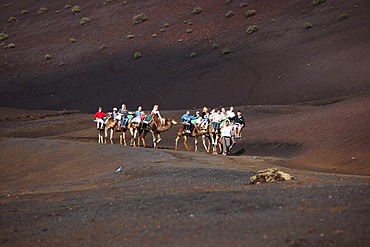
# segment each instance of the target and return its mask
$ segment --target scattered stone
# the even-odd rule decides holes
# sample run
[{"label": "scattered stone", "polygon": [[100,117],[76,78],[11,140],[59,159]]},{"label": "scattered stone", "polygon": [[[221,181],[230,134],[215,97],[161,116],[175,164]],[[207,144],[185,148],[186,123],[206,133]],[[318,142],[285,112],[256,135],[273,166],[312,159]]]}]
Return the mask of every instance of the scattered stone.
[{"label": "scattered stone", "polygon": [[37,13],[38,14],[45,14],[48,10],[48,8],[42,7],[40,8],[39,9]]},{"label": "scattered stone", "polygon": [[258,171],[258,173],[250,178],[250,183],[252,184],[267,183],[271,183],[279,181],[286,181],[294,179],[294,177],[276,168],[269,168],[264,170]]}]

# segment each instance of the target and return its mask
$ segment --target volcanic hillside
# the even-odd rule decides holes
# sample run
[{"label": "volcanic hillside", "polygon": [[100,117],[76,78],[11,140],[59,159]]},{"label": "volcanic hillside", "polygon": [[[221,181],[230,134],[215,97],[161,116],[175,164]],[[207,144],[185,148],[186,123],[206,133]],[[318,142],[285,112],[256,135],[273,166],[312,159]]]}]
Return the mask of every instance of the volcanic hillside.
[{"label": "volcanic hillside", "polygon": [[[55,1],[48,0],[11,2],[2,0],[0,8],[0,30],[1,35],[0,64],[0,106],[34,109],[76,109],[92,113],[100,103],[108,109],[125,101],[131,109],[142,103],[147,110],[156,102],[164,109],[183,109],[204,106],[263,104],[289,104],[364,93],[370,90],[369,70],[370,44],[370,25],[369,18],[370,2],[365,0],[351,1],[328,0],[320,4],[313,4],[312,0],[242,1],[209,0],[199,1],[179,1],[138,0],[132,1],[105,0]],[[133,18],[143,13],[148,19],[135,25]],[[247,29],[254,26],[257,32],[248,33]]]}]

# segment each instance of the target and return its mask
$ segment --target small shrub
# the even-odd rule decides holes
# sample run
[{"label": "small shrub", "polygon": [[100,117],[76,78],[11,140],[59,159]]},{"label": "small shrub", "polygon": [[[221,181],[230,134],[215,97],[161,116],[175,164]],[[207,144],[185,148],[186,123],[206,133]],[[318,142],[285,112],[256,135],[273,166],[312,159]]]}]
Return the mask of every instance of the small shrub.
[{"label": "small shrub", "polygon": [[3,41],[1,44],[0,42],[0,47],[6,46],[5,45],[5,43]]},{"label": "small shrub", "polygon": [[313,27],[313,24],[310,22],[305,22],[304,25],[305,28],[308,29]]},{"label": "small shrub", "polygon": [[228,48],[223,48],[222,51],[223,54],[227,54],[231,52],[232,51]]},{"label": "small shrub", "polygon": [[5,33],[0,33],[0,41],[6,40],[8,37],[9,36]]},{"label": "small shrub", "polygon": [[187,24],[189,25],[193,25],[193,22],[192,21],[188,21]]},{"label": "small shrub", "polygon": [[44,13],[48,12],[48,8],[43,7],[39,8],[39,9],[37,13],[38,14],[46,14]]},{"label": "small shrub", "polygon": [[218,49],[219,47],[219,45],[217,44],[212,44],[213,49]]},{"label": "small shrub", "polygon": [[226,4],[228,4],[234,1],[232,0],[226,0]]},{"label": "small shrub", "polygon": [[339,16],[339,20],[343,20],[348,18],[348,14],[346,13],[341,13]]},{"label": "small shrub", "polygon": [[248,3],[244,2],[245,3],[240,3],[240,8],[242,8],[248,6]]},{"label": "small shrub", "polygon": [[65,4],[64,8],[67,9],[71,8],[72,6],[68,4]]},{"label": "small shrub", "polygon": [[62,66],[66,64],[62,61],[61,60],[58,64],[58,66]]},{"label": "small shrub", "polygon": [[225,16],[227,18],[229,18],[235,15],[235,13],[234,12],[230,10],[230,11],[227,12]]},{"label": "small shrub", "polygon": [[49,60],[53,57],[49,54],[46,54],[45,57],[46,60]]},{"label": "small shrub", "polygon": [[323,3],[327,0],[313,0],[313,5],[318,5]]},{"label": "small shrub", "polygon": [[86,17],[82,17],[80,21],[80,25],[84,25],[88,23],[90,23],[91,20],[90,19]]},{"label": "small shrub", "polygon": [[71,38],[68,40],[72,43],[74,43],[78,41],[74,38]]},{"label": "small shrub", "polygon": [[75,13],[75,14],[80,12],[81,10],[80,6],[76,5],[77,6],[73,6],[71,9],[72,12]]},{"label": "small shrub", "polygon": [[250,27],[249,25],[246,31],[248,34],[251,34],[257,31],[258,29],[259,28],[255,25],[251,25]]},{"label": "small shrub", "polygon": [[192,33],[193,31],[193,30],[189,28],[190,29],[186,29],[187,34],[188,33]]},{"label": "small shrub", "polygon": [[141,52],[137,52],[134,54],[134,58],[137,59],[142,57]]},{"label": "small shrub", "polygon": [[14,43],[10,43],[6,46],[11,49],[15,48],[15,44]]},{"label": "small shrub", "polygon": [[147,20],[149,18],[143,13],[141,13],[133,17],[133,23],[135,24],[139,24]]},{"label": "small shrub", "polygon": [[58,14],[62,12],[62,10],[56,10],[55,13]]},{"label": "small shrub", "polygon": [[193,53],[190,53],[189,57],[192,58],[196,57],[197,55],[197,53],[195,52],[191,52]]},{"label": "small shrub", "polygon": [[156,38],[157,36],[157,34],[155,32],[153,35],[152,33],[152,38]]},{"label": "small shrub", "polygon": [[127,39],[131,39],[135,38],[135,35],[130,34],[130,35],[125,36],[127,37]]},{"label": "small shrub", "polygon": [[193,10],[193,14],[196,14],[194,15],[199,14],[202,12],[202,8],[200,7],[195,7]]},{"label": "small shrub", "polygon": [[17,20],[17,18],[12,16],[10,18],[9,16],[8,22],[13,22]]},{"label": "small shrub", "polygon": [[167,30],[163,28],[160,28],[159,31],[161,32],[165,32]]},{"label": "small shrub", "polygon": [[22,10],[21,13],[23,15],[24,15],[28,14],[28,10],[24,9],[26,10]]},{"label": "small shrub", "polygon": [[248,17],[252,16],[256,14],[256,10],[249,10],[244,14]]},{"label": "small shrub", "polygon": [[163,26],[165,27],[169,27],[171,25],[168,23],[164,23]]}]

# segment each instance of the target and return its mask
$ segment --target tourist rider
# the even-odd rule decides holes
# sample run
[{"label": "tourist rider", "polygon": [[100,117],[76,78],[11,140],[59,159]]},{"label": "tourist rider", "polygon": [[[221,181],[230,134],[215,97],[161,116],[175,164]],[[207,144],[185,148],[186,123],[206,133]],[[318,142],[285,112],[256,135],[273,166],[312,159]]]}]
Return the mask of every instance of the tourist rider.
[{"label": "tourist rider", "polygon": [[192,131],[194,127],[192,123],[191,122],[191,121],[197,119],[192,115],[191,115],[189,110],[187,110],[185,114],[181,117],[182,122],[183,120],[184,125],[184,129],[186,133],[190,134]]},{"label": "tourist rider", "polygon": [[234,129],[235,137],[241,137],[241,131],[242,129],[245,125],[245,121],[240,110],[239,111],[238,109],[237,114],[234,119]]},{"label": "tourist rider", "polygon": [[210,120],[213,127],[213,129],[215,133],[219,133],[220,126],[222,119],[223,121],[223,116],[221,115],[221,111],[220,109],[216,109],[211,111],[212,112],[210,116]]},{"label": "tourist rider", "polygon": [[94,114],[94,118],[97,123],[97,129],[103,129],[103,127],[105,123],[103,119],[103,118],[108,117],[108,114],[104,113],[103,110],[102,106],[99,106],[98,108],[98,112],[97,112]]},{"label": "tourist rider", "polygon": [[165,118],[162,117],[159,111],[159,105],[155,104],[153,107],[152,111],[151,112],[152,115],[157,115],[159,120],[160,120],[162,125],[166,124],[165,123]]},{"label": "tourist rider", "polygon": [[129,113],[125,104],[122,104],[121,108],[118,112],[118,113],[121,117],[121,121],[120,126],[123,127],[127,127],[127,126],[129,119],[128,117]]}]

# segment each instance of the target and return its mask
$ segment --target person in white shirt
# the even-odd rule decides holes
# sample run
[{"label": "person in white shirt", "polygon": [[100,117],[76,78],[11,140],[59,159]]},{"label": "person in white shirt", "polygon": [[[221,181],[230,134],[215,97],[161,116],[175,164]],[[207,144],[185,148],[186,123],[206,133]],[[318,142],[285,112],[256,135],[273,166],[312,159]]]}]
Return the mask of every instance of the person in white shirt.
[{"label": "person in white shirt", "polygon": [[226,110],[226,114],[228,118],[230,121],[234,121],[235,115],[234,109],[235,108],[231,107],[230,108],[227,112]]},{"label": "person in white shirt", "polygon": [[223,155],[231,154],[230,153],[230,148],[232,143],[233,129],[230,125],[230,124],[229,120],[226,120],[224,125],[221,130],[221,134],[223,146]]}]

